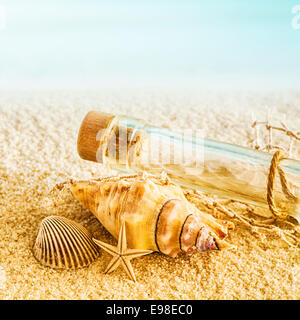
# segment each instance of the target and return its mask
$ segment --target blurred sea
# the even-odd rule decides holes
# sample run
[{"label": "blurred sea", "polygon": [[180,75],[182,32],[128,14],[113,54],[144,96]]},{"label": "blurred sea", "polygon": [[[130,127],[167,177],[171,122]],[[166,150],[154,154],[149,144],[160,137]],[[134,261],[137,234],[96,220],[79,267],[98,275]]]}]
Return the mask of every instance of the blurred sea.
[{"label": "blurred sea", "polygon": [[292,8],[300,2],[287,0],[151,0],[43,0],[0,0],[0,7],[5,13],[5,25],[0,31],[0,89],[47,88],[80,88],[152,86],[242,87],[300,88],[300,30],[293,29],[291,23],[293,17]]}]

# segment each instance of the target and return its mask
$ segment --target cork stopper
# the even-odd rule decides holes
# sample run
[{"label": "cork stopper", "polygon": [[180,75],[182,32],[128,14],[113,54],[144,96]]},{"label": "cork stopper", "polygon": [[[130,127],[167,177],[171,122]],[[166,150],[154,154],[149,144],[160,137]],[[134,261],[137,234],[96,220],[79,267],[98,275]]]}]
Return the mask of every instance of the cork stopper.
[{"label": "cork stopper", "polygon": [[97,161],[97,150],[99,149],[99,145],[101,138],[101,134],[103,135],[105,131],[108,127],[115,116],[110,114],[105,113],[96,111],[90,111],[85,117],[82,122],[81,126],[79,130],[77,142],[77,150],[80,157],[85,160],[91,160],[89,161],[99,162],[99,158]]}]

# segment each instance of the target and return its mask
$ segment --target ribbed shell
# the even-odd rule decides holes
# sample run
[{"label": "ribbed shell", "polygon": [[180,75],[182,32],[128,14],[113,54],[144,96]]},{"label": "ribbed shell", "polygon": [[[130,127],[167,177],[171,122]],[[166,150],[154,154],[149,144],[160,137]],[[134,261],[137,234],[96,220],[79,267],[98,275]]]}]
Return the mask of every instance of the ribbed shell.
[{"label": "ribbed shell", "polygon": [[54,268],[58,268],[73,269],[87,266],[93,262],[100,255],[97,247],[88,231],[81,225],[66,218],[57,216],[50,216],[43,219],[33,248],[33,253],[35,257],[41,264]]}]

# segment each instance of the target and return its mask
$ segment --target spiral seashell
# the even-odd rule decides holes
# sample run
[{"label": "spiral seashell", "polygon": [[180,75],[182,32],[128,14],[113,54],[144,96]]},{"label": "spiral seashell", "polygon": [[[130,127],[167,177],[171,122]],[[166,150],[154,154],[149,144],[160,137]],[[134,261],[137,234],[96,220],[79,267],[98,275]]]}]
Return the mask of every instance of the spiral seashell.
[{"label": "spiral seashell", "polygon": [[223,239],[227,236],[228,227],[199,209],[187,200],[181,188],[168,180],[153,176],[138,175],[136,176],[129,176],[105,178],[92,181],[82,181],[72,182],[71,191],[76,199],[93,213],[107,230],[117,239],[122,219],[125,219],[128,247],[135,249],[143,249],[161,252],[175,258],[180,251],[189,254],[211,250],[216,250],[230,246]]},{"label": "spiral seashell", "polygon": [[33,248],[33,253],[35,257],[41,264],[54,268],[58,268],[73,269],[87,266],[93,262],[99,255],[99,251],[90,234],[83,226],[66,218],[57,216],[50,216],[43,219]]}]

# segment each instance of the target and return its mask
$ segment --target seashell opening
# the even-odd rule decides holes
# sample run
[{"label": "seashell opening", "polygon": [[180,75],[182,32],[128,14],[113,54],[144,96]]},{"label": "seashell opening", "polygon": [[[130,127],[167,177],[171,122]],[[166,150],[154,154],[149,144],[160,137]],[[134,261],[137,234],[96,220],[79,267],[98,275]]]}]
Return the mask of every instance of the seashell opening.
[{"label": "seashell opening", "polygon": [[87,266],[93,262],[99,255],[98,249],[87,229],[82,226],[81,225],[66,218],[57,216],[49,216],[42,220],[40,227],[33,249],[33,253],[35,257],[41,264],[54,268],[66,268],[64,269],[74,268],[73,269]]}]

